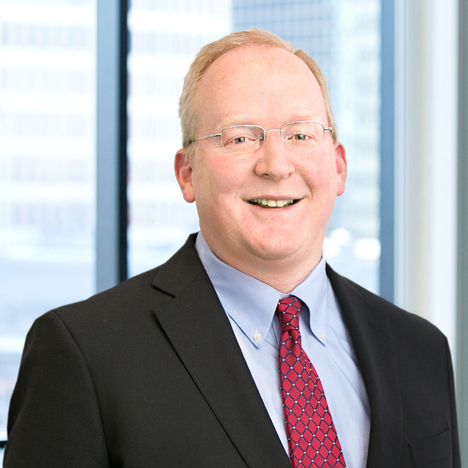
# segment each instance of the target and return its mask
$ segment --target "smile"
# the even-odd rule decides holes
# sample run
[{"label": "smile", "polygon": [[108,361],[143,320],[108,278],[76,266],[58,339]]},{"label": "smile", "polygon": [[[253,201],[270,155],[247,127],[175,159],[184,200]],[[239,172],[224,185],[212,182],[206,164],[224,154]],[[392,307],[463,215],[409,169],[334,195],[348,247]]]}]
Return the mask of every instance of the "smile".
[{"label": "smile", "polygon": [[291,199],[281,200],[263,199],[265,198],[261,199],[257,199],[249,200],[249,203],[259,206],[267,208],[280,208],[289,206],[298,201],[296,200]]}]

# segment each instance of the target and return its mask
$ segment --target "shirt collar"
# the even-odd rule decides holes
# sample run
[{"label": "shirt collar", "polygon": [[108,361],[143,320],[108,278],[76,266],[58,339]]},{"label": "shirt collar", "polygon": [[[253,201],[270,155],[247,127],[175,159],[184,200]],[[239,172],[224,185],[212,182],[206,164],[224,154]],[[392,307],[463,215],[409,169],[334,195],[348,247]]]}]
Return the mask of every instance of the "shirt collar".
[{"label": "shirt collar", "polygon": [[212,252],[201,233],[199,233],[195,245],[201,261],[205,268],[224,309],[229,316],[239,327],[251,342],[257,347],[261,347],[272,325],[273,319],[278,302],[281,298],[293,295],[301,299],[309,310],[309,322],[312,333],[322,344],[326,345],[327,328],[328,280],[325,270],[324,257],[304,281],[288,294],[283,294],[272,287],[232,267],[221,260]]}]

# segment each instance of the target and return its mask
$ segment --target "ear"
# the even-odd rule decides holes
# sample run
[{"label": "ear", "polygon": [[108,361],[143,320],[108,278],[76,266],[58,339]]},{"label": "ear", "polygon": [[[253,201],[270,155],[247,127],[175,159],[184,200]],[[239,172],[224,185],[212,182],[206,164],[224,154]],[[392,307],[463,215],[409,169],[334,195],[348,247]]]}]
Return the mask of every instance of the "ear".
[{"label": "ear", "polygon": [[340,142],[336,142],[334,150],[335,154],[337,177],[337,196],[341,196],[345,190],[345,186],[347,175],[347,167],[346,152],[344,146]]},{"label": "ear", "polygon": [[184,198],[186,202],[191,203],[195,202],[195,198],[192,181],[192,176],[193,170],[185,149],[180,149],[175,156],[174,168],[176,177]]}]

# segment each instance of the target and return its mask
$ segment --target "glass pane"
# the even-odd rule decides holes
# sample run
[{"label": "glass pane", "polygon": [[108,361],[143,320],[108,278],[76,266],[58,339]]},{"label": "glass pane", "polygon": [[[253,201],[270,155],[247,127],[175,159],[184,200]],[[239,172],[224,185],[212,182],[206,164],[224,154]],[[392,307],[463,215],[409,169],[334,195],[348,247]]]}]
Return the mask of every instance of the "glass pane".
[{"label": "glass pane", "polygon": [[292,42],[294,47],[303,49],[314,57],[326,74],[340,137],[347,150],[349,173],[346,193],[338,199],[325,242],[324,253],[329,263],[340,272],[378,293],[378,282],[380,250],[379,233],[379,160],[380,0],[345,1],[341,0],[313,0],[281,1],[251,0],[213,1],[177,0],[169,3],[156,0],[133,0],[130,18],[133,48],[129,59],[129,70],[132,82],[129,105],[131,128],[129,145],[130,171],[130,213],[129,244],[131,274],[156,266],[183,243],[188,233],[198,229],[195,208],[184,202],[175,181],[172,167],[175,151],[181,146],[177,107],[183,77],[194,55],[202,45],[231,31],[255,27],[268,30]]},{"label": "glass pane", "polygon": [[7,406],[15,383],[25,335],[35,318],[54,307],[86,297],[94,293],[95,143],[95,0],[0,0],[0,313],[0,439],[6,439]]},{"label": "glass pane", "polygon": [[380,247],[379,235],[380,163],[379,149],[380,127],[380,0],[360,0],[354,1],[332,0],[297,0],[292,4],[286,0],[273,2],[264,0],[233,0],[233,26],[236,31],[253,27],[268,30],[291,42],[295,48],[303,49],[316,60],[326,75],[339,136],[347,151],[348,169],[347,187],[344,195],[338,198],[330,223],[324,246],[324,255],[334,269],[378,294]]},{"label": "glass pane", "polygon": [[182,197],[174,175],[173,165],[175,153],[181,146],[180,126],[178,116],[178,101],[182,88],[183,79],[193,58],[203,45],[231,32],[231,5],[230,1],[214,0],[199,2],[182,0],[166,1],[144,0],[132,0],[129,15],[129,27],[131,34],[131,49],[128,62],[130,81],[128,108],[130,129],[129,133],[128,150],[130,164],[129,185],[129,265],[130,275],[152,268],[166,260],[185,242],[187,235],[198,230],[198,219],[195,206],[187,204]]}]

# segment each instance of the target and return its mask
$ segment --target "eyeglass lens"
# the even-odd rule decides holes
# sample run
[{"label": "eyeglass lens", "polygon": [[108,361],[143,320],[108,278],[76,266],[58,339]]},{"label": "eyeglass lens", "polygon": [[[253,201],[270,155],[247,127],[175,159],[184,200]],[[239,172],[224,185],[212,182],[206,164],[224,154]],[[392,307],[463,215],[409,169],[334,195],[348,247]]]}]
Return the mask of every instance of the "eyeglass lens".
[{"label": "eyeglass lens", "polygon": [[[301,150],[313,148],[323,143],[325,134],[324,128],[320,123],[314,122],[308,122],[295,122],[287,124],[282,128],[282,137],[285,144],[292,149]],[[221,133],[221,142],[224,148],[231,152],[253,152],[258,150],[262,146],[265,136],[263,128],[256,126],[234,126],[224,129]]]}]

